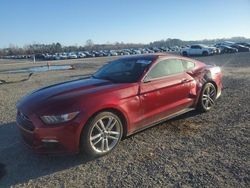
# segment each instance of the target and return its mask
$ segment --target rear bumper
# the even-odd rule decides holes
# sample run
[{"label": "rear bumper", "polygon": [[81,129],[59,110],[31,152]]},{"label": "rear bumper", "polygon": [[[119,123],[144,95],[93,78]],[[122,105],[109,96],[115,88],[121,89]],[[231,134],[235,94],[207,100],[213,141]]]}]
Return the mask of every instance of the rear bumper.
[{"label": "rear bumper", "polygon": [[213,80],[216,84],[217,88],[217,94],[216,99],[220,97],[222,92],[223,87],[222,82],[222,74],[220,71],[219,73],[213,76]]},{"label": "rear bumper", "polygon": [[217,89],[217,94],[216,99],[217,99],[221,96],[222,90],[222,88],[218,88],[220,89]]}]

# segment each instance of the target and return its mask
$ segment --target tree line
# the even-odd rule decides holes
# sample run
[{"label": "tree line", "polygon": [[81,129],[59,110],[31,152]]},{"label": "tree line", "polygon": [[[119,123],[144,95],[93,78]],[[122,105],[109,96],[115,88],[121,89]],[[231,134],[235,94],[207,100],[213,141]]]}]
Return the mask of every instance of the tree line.
[{"label": "tree line", "polygon": [[139,48],[147,46],[148,45],[142,44],[135,44],[125,43],[121,42],[121,43],[117,42],[112,44],[94,44],[91,40],[87,40],[85,45],[83,46],[72,45],[68,46],[64,46],[59,43],[60,42],[49,44],[35,44],[25,45],[24,47],[20,47],[12,45],[11,45],[7,48],[0,49],[0,56],[4,56],[23,55],[44,54],[49,53],[47,54],[52,54],[64,52],[71,52],[84,51],[89,50],[87,51],[100,50],[115,50],[129,48]]},{"label": "tree line", "polygon": [[128,43],[118,42],[110,44],[109,43],[105,44],[96,44],[90,39],[86,41],[85,45],[81,46],[74,45],[68,46],[64,46],[59,43],[60,42],[49,44],[34,44],[26,45],[22,47],[11,45],[7,48],[4,48],[0,49],[0,56],[26,55],[41,54],[53,54],[63,52],[71,52],[82,51],[89,50],[87,51],[100,50],[116,50],[130,48],[139,48],[162,47],[166,47],[181,46],[188,45],[193,43],[212,44],[223,41],[228,40],[235,42],[243,41],[248,42],[250,42],[250,39],[249,39],[242,37],[232,37],[234,38],[224,39],[203,40],[197,41],[185,41],[178,39],[170,39],[155,41],[148,44],[140,44]]}]

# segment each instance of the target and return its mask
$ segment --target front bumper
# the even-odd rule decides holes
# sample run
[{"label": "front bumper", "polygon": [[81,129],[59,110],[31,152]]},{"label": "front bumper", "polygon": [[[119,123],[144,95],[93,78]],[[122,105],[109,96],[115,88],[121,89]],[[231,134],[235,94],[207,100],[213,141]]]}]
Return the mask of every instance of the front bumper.
[{"label": "front bumper", "polygon": [[219,54],[216,52],[218,51],[213,50],[209,51],[208,50],[209,55]]},{"label": "front bumper", "polygon": [[26,145],[37,153],[51,154],[66,153],[75,153],[79,152],[79,144],[81,128],[77,120],[67,123],[59,124],[55,126],[51,127],[41,125],[41,121],[39,122],[35,120],[22,119],[20,116],[20,112],[18,112],[16,122],[21,134],[23,140]]}]

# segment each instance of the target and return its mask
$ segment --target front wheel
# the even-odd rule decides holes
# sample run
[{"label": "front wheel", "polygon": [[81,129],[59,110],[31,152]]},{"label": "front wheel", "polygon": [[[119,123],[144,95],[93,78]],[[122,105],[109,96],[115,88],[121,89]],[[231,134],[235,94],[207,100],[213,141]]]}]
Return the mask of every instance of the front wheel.
[{"label": "front wheel", "polygon": [[185,51],[183,52],[182,53],[183,56],[188,56],[187,52]]},{"label": "front wheel", "polygon": [[108,153],[116,147],[121,139],[123,131],[123,128],[122,123],[119,117],[115,114],[111,112],[101,112],[91,119],[86,125],[86,126],[83,131],[81,139],[81,145],[83,152],[92,157],[99,157],[104,155]]},{"label": "front wheel", "polygon": [[206,112],[208,111],[214,106],[217,93],[215,86],[211,83],[207,83],[203,86],[199,99],[197,109],[202,112]]}]

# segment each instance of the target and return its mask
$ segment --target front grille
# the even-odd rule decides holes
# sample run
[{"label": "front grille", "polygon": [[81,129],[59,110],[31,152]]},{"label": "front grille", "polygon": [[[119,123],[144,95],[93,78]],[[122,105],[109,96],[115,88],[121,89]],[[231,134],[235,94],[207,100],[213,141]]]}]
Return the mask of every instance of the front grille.
[{"label": "front grille", "polygon": [[20,112],[18,112],[17,115],[17,123],[25,129],[30,131],[34,131],[34,127],[35,128],[32,122],[27,116]]}]

